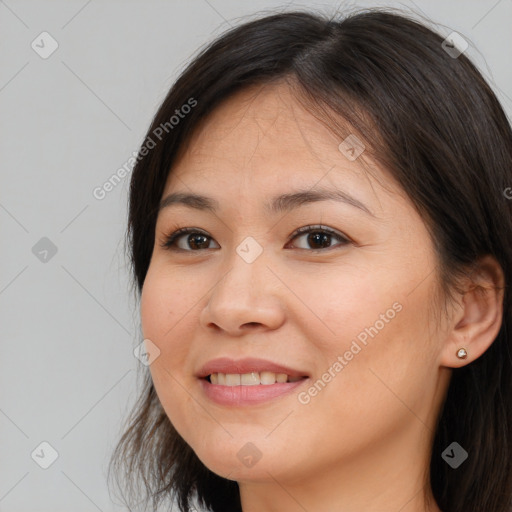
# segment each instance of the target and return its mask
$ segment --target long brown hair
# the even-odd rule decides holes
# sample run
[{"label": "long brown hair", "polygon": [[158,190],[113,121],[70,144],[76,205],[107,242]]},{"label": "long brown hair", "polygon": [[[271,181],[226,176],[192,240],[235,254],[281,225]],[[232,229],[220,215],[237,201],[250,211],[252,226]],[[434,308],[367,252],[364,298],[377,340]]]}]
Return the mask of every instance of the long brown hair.
[{"label": "long brown hair", "polygon": [[[175,82],[152,121],[143,146],[152,140],[151,149],[140,153],[131,178],[127,239],[136,290],[140,294],[152,255],[158,205],[177,154],[190,139],[197,124],[234,93],[250,85],[286,80],[293,86],[298,99],[344,139],[338,120],[344,120],[358,134],[377,162],[388,168],[421,214],[436,244],[440,281],[447,296],[457,287],[457,278],[481,256],[489,254],[496,258],[504,272],[506,282],[502,326],[494,342],[480,358],[454,371],[435,432],[430,465],[430,480],[436,501],[443,512],[510,512],[512,496],[512,363],[511,351],[512,309],[510,290],[512,266],[512,203],[503,192],[512,186],[512,130],[504,111],[488,84],[464,53],[455,58],[446,51],[442,36],[407,16],[389,10],[369,9],[340,19],[309,12],[288,12],[261,17],[229,30],[199,53]],[[145,491],[155,510],[166,497],[176,499],[182,512],[196,501],[212,512],[241,512],[238,483],[220,477],[205,467],[173,427],[162,408],[147,371],[141,394],[128,420],[127,428],[114,451],[109,468],[126,481],[120,486],[128,490],[133,503],[140,500],[139,487]],[[455,440],[471,455],[458,469],[452,469],[441,457],[442,451]],[[177,109],[184,115],[170,121]]]}]

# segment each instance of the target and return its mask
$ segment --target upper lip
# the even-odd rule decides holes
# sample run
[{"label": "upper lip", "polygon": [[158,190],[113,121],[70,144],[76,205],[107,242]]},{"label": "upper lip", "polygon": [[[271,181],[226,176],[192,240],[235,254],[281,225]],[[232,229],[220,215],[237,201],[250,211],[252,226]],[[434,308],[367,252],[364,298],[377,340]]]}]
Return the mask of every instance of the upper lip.
[{"label": "upper lip", "polygon": [[201,367],[197,374],[199,378],[207,377],[213,373],[236,374],[242,374],[254,372],[270,371],[276,373],[284,373],[291,377],[297,377],[308,376],[305,372],[266,360],[255,358],[232,359],[227,357],[214,359],[209,361]]}]

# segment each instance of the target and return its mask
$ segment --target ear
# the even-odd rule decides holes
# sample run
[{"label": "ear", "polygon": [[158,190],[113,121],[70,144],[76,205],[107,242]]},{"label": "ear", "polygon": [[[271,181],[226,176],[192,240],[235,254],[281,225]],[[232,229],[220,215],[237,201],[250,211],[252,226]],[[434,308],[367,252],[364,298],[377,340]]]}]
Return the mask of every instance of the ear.
[{"label": "ear", "polygon": [[[495,339],[501,327],[503,314],[504,278],[503,270],[497,261],[491,255],[486,255],[478,261],[465,282],[465,291],[461,302],[455,310],[451,323],[451,330],[448,334],[442,351],[440,364],[453,369],[464,366],[479,358],[491,345]],[[464,360],[456,356],[460,348],[466,348],[467,356]]]}]

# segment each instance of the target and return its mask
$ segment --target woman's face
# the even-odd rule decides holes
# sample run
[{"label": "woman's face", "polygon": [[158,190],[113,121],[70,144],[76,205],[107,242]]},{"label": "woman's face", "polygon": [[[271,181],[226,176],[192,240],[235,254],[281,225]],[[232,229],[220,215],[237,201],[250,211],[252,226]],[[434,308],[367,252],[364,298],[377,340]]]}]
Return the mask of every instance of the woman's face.
[{"label": "woman's face", "polygon": [[[209,469],[231,480],[296,482],[325,473],[341,475],[344,470],[377,468],[384,474],[391,474],[396,464],[402,472],[427,465],[428,439],[443,391],[442,333],[433,337],[429,313],[436,286],[436,256],[424,222],[390,176],[377,166],[373,169],[386,189],[362,170],[360,148],[341,143],[322,123],[301,107],[284,84],[244,90],[217,109],[195,135],[187,151],[170,173],[162,199],[176,193],[206,195],[211,206],[200,200],[170,201],[158,214],[154,250],[141,297],[142,330],[150,353],[159,354],[149,368],[159,397],[173,425]],[[163,246],[175,228],[192,227],[195,234],[181,234],[168,248]],[[311,234],[295,231],[312,225]]]}]

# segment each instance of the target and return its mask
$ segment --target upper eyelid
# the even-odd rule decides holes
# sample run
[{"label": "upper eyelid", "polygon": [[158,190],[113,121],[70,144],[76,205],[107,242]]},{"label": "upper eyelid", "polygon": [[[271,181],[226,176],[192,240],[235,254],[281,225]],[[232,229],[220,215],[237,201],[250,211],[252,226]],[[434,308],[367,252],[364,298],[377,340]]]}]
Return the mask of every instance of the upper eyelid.
[{"label": "upper eyelid", "polygon": [[[327,226],[319,225],[307,225],[300,228],[295,229],[287,238],[293,237],[313,231],[315,230],[320,231],[324,231],[337,236],[348,239],[348,236],[343,233],[336,230]],[[172,236],[177,238],[183,235],[196,233],[205,235],[212,239],[215,239],[208,232],[200,228],[190,227],[184,227],[175,230],[171,233],[164,235],[168,238]]]}]

